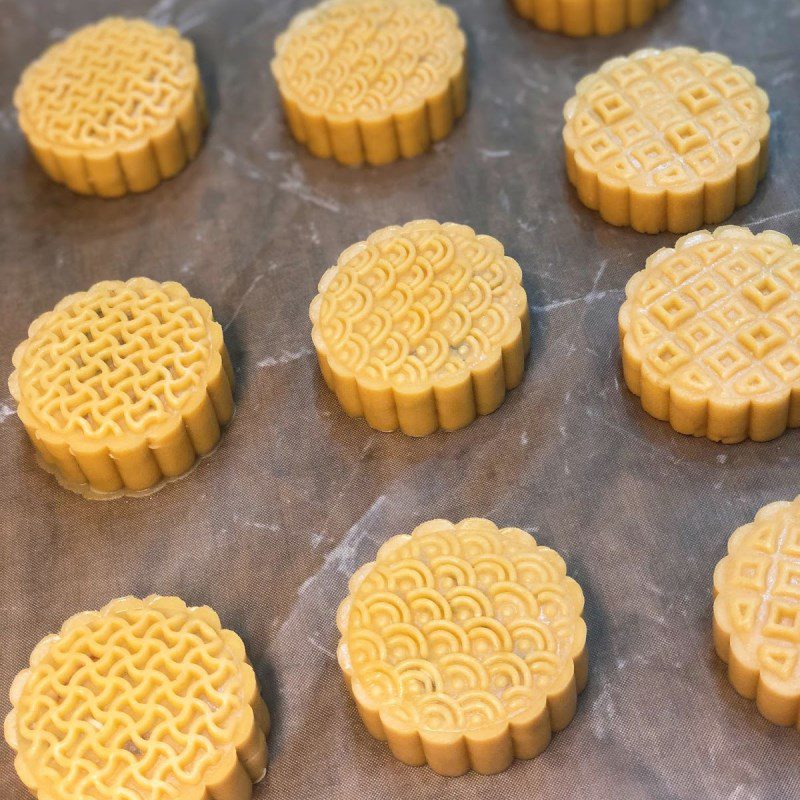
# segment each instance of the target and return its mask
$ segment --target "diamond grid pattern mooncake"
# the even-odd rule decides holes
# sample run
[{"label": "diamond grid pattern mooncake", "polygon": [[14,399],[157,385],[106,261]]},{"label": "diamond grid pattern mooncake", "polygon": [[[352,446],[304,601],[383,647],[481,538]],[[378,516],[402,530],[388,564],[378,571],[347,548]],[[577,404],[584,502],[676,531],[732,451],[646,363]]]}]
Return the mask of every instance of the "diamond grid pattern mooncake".
[{"label": "diamond grid pattern mooncake", "polygon": [[16,752],[15,766],[21,780],[39,800],[250,800],[253,782],[262,778],[267,764],[266,739],[271,721],[242,641],[235,633],[223,629],[216,614],[208,607],[190,608],[178,598],[152,596],[145,599],[123,598],[112,602],[99,611],[79,614],[66,621],[59,634],[44,638],[31,655],[30,666],[18,675],[11,689],[12,710],[4,722],[5,739]]},{"label": "diamond grid pattern mooncake", "polygon": [[735,689],[746,698],[755,699],[759,711],[769,720],[781,725],[800,725],[800,496],[792,502],[774,502],[760,509],[753,522],[736,530],[728,541],[728,555],[719,562],[714,573],[714,589],[715,597],[713,619],[714,640],[717,653],[728,665],[728,675]]},{"label": "diamond grid pattern mooncake", "polygon": [[398,428],[412,436],[426,435],[440,427],[451,430],[469,424],[479,414],[489,414],[501,405],[507,390],[521,383],[530,337],[527,301],[518,263],[506,255],[500,242],[459,224],[420,220],[401,227],[394,226],[377,231],[366,240],[348,248],[322,278],[310,309],[313,340],[325,380],[350,416],[364,416],[371,427],[388,432]]},{"label": "diamond grid pattern mooncake", "polygon": [[603,219],[615,225],[629,225],[639,231],[653,233],[666,230],[682,234],[725,219],[739,206],[749,202],[767,168],[770,123],[767,94],[756,85],[754,74],[718,53],[701,53],[692,48],[680,47],[666,50],[642,49],[627,57],[614,58],[577,83],[575,96],[565,104],[563,135],[568,176],[584,205],[599,211]]},{"label": "diamond grid pattern mooncake", "polygon": [[292,135],[318,157],[334,157],[343,164],[358,165],[365,161],[377,165],[418,155],[449,134],[456,119],[464,113],[467,103],[466,40],[453,10],[432,0],[329,0],[298,14],[276,42],[272,67]]},{"label": "diamond grid pattern mooncake", "polygon": [[800,427],[800,248],[779,232],[769,231],[755,235],[746,228],[725,225],[712,233],[702,231],[679,239],[675,248],[663,248],[648,259],[646,268],[630,278],[619,317],[624,373],[628,387],[641,398],[644,409],[656,418],[669,421],[677,431],[731,443],[748,438],[764,441],[778,436],[788,427]]},{"label": "diamond grid pattern mooncake", "polygon": [[184,474],[200,456],[210,452],[220,439],[221,427],[233,417],[233,372],[220,328],[206,302],[191,297],[184,287],[175,282],[159,283],[146,278],[135,278],[128,281],[106,281],[68,297],[30,324],[29,337],[16,348],[9,385],[19,416],[45,464],[70,488],[84,487],[100,494],[150,490],[166,479]]},{"label": "diamond grid pattern mooncake", "polygon": [[145,20],[111,17],[72,33],[65,41],[53,45],[24,71],[14,95],[20,125],[36,158],[48,176],[78,193],[113,197],[151,189],[161,181],[178,173],[198,152],[206,122],[205,99],[192,44],[172,28],[158,28]]},{"label": "diamond grid pattern mooncake", "polygon": [[520,529],[499,528],[486,519],[467,519],[455,525],[445,520],[433,520],[417,527],[412,534],[395,536],[380,548],[375,562],[364,565],[351,577],[348,594],[336,616],[341,635],[337,657],[368,732],[386,741],[395,756],[412,766],[427,763],[440,774],[457,775],[472,769],[482,773],[496,773],[508,767],[514,758],[532,758],[546,748],[552,733],[567,726],[575,714],[577,696],[587,681],[586,626],[582,618],[583,594],[577,583],[567,576],[563,558]]},{"label": "diamond grid pattern mooncake", "polygon": [[643,25],[653,17],[657,11],[668,6],[671,0],[512,0],[512,4],[518,13],[544,30],[562,33],[572,36],[611,35],[629,27],[637,27]]}]

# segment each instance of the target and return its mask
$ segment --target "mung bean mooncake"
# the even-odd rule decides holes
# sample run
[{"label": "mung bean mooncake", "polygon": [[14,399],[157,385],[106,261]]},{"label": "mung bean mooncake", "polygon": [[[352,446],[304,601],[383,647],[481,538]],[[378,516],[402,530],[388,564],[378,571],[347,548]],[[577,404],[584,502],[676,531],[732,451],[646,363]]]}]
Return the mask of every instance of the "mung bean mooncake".
[{"label": "mung bean mooncake", "polygon": [[760,509],[752,522],[737,529],[728,540],[728,553],[718,564],[714,573],[714,595],[713,626],[715,646],[718,654],[728,665],[728,676],[735,689],[743,696],[754,701],[762,715],[778,725],[800,726],[800,496],[792,502],[773,502]]},{"label": "mung bean mooncake", "polygon": [[346,250],[320,280],[319,293],[311,303],[312,337],[325,381],[349,416],[363,416],[372,427],[386,432],[399,428],[408,435],[423,436],[441,428],[451,430],[465,426],[481,414],[493,413],[502,403],[507,391],[521,383],[530,339],[528,306],[519,264],[505,253],[502,244],[490,236],[478,235],[466,225],[419,220],[404,225],[384,228]]},{"label": "mung bean mooncake", "polygon": [[10,694],[12,708],[4,724],[5,739],[16,753],[15,768],[24,785],[42,800],[251,800],[252,785],[264,776],[268,758],[266,740],[271,721],[240,637],[223,628],[216,613],[208,607],[191,608],[177,598],[153,596],[141,600],[129,597],[113,601],[99,611],[80,613],[67,620],[58,634],[47,636],[34,648],[29,666],[14,679]]},{"label": "mung bean mooncake", "polygon": [[668,6],[671,0],[512,0],[513,6],[521,16],[531,21],[538,27],[548,31],[566,34],[570,36],[611,35],[629,27],[638,27],[649,21],[658,11]]},{"label": "mung bean mooncake", "polygon": [[748,69],[733,64],[725,55],[678,46],[667,50],[647,49],[608,61],[577,84],[574,96],[565,104],[563,136],[568,177],[583,203],[613,225],[628,225],[641,232],[654,233],[666,230],[681,234],[723,221],[739,206],[749,203],[767,170],[770,123],[768,98]]},{"label": "mung bean mooncake", "polygon": [[207,302],[191,297],[185,288],[176,282],[159,283],[146,277],[125,281],[105,281],[67,297],[31,324],[27,338],[15,349],[9,387],[20,417],[45,466],[67,487],[100,497],[150,490],[187,472],[199,457],[213,450],[233,412],[233,372],[221,331]]},{"label": "mung bean mooncake", "polygon": [[276,42],[272,68],[291,132],[314,156],[333,158],[346,165],[372,164],[379,165],[418,155],[450,133],[456,120],[465,113],[467,102],[466,39],[453,10],[433,0],[327,0],[297,15]]},{"label": "mung bean mooncake", "polygon": [[459,775],[471,769],[486,774],[502,771],[516,758],[531,759],[547,747],[552,733],[566,727],[575,715],[577,696],[587,682],[586,626],[582,616],[584,598],[580,586],[566,574],[564,559],[520,529],[498,527],[486,519],[467,519],[455,525],[443,519],[420,524],[411,534],[394,536],[380,548],[375,561],[359,568],[349,582],[349,595],[338,608],[337,621],[341,636],[337,657],[364,724],[374,737],[387,741],[394,756],[411,765],[427,764],[443,775]]},{"label": "mung bean mooncake", "polygon": [[712,233],[702,231],[680,238],[674,248],[663,248],[647,259],[646,268],[629,279],[619,319],[624,376],[629,389],[641,399],[644,410],[659,420],[668,420],[676,431],[732,444],[747,438],[763,441],[777,437],[789,427],[800,427],[800,248],[783,235],[772,230],[756,234],[745,228],[724,225]]},{"label": "mung bean mooncake", "polygon": [[37,161],[52,179],[78,193],[115,197],[131,192],[144,192],[180,172],[199,151],[207,121],[204,93],[192,43],[173,28],[161,28],[145,20],[110,17],[76,31],[63,41],[52,45],[24,71],[13,97],[21,128]]}]

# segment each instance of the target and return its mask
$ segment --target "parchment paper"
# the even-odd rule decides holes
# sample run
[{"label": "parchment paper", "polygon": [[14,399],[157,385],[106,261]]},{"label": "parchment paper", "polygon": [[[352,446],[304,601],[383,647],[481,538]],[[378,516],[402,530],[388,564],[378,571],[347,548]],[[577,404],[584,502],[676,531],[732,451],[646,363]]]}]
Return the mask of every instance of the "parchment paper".
[{"label": "parchment paper", "polygon": [[[767,800],[800,796],[797,732],[771,726],[731,688],[710,644],[711,575],[729,534],[767,502],[800,494],[797,431],[768,444],[719,445],[682,436],[647,416],[622,383],[615,321],[625,282],[652,251],[676,239],[609,227],[577,201],[563,174],[561,109],[578,79],[610,57],[642,47],[684,44],[719,50],[753,69],[772,101],[772,165],[755,199],[730,221],[781,230],[800,242],[800,4],[795,0],[678,0],[645,28],[606,39],[576,41],[535,31],[502,0],[454,0],[470,42],[471,107],[455,132],[430,155],[379,169],[349,169],[310,157],[287,135],[269,69],[273,40],[304,2],[294,0],[0,0],[0,372],[5,382],[13,350],[32,319],[68,294],[101,279],[142,275],[179,281],[211,303],[224,328],[238,376],[238,412],[219,449],[187,478],[148,498],[95,503],[65,491],[37,465],[6,390],[0,388],[0,687],[7,687],[37,641],[72,614],[125,594],[174,593],[195,604],[209,603],[244,638],[274,717],[271,767],[255,798],[363,800],[440,799]],[[539,758],[494,777],[440,778],[426,768],[405,767],[365,733],[336,665],[334,612],[350,573],[389,537],[429,518],[479,516],[527,529],[561,553],[586,594],[591,676],[574,721]],[[378,433],[344,415],[318,375],[306,310],[320,276],[345,247],[385,225],[424,217],[462,222],[500,239],[522,266],[533,317],[533,345],[524,382],[496,413],[459,432],[416,439]],[[20,69],[66,32],[111,12],[143,15],[181,28],[197,45],[214,119],[205,148],[187,171],[149,194],[113,201],[81,198],[48,181],[27,153],[10,104]],[[0,797],[19,800],[27,795],[15,777],[10,750],[0,744]]]}]

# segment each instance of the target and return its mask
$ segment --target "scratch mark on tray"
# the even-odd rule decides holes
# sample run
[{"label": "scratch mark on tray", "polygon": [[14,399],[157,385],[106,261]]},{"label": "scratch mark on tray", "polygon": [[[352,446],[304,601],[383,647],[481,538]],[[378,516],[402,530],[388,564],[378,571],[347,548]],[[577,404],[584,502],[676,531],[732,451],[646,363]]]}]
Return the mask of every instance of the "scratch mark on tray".
[{"label": "scratch mark on tray", "polygon": [[531,311],[536,313],[547,312],[580,303],[590,304],[604,299],[609,296],[617,296],[624,293],[624,289],[608,289],[600,292],[593,290],[581,297],[562,299],[547,304],[531,307]]},{"label": "scratch mark on tray", "polygon": [[800,207],[784,212],[765,217],[744,223],[751,226],[760,225],[764,223],[773,221],[794,215],[800,212]]},{"label": "scratch mark on tray", "polygon": [[304,200],[334,213],[339,213],[341,208],[338,202],[330,198],[325,197],[315,193],[306,183],[300,166],[295,164],[289,172],[285,173],[279,185],[279,188]]},{"label": "scratch mark on tray", "polygon": [[238,316],[241,311],[248,296],[263,277],[263,275],[258,275],[252,282],[241,298],[232,315],[222,330],[226,331]]},{"label": "scratch mark on tray", "polygon": [[281,354],[277,356],[267,356],[256,363],[259,368],[267,368],[290,363],[312,354],[311,348],[303,347],[296,351],[291,351],[283,350]]},{"label": "scratch mark on tray", "polygon": [[511,150],[495,150],[482,148],[479,149],[479,153],[484,160],[505,158],[511,155]]},{"label": "scratch mark on tray", "polygon": [[357,566],[356,554],[359,547],[365,540],[371,540],[372,523],[379,515],[386,500],[386,495],[380,495],[360,519],[349,529],[340,542],[325,556],[323,564],[319,571],[307,579],[298,590],[298,594],[302,595],[309,591],[320,579],[332,574],[337,574],[350,576]]}]

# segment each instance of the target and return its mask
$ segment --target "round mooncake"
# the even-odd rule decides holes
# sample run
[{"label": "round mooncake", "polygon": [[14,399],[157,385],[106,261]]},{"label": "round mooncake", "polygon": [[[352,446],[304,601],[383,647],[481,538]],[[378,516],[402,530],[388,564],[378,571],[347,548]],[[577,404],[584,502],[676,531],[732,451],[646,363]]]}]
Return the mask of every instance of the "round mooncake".
[{"label": "round mooncake", "polygon": [[23,783],[38,800],[123,800],[251,800],[252,784],[263,777],[267,764],[266,736],[271,721],[240,637],[222,628],[218,616],[209,607],[191,608],[177,598],[152,596],[145,599],[121,598],[96,611],[81,613],[66,621],[58,634],[45,637],[34,650],[28,667],[17,676],[10,691],[12,709],[5,721],[5,738],[16,753],[15,767]]},{"label": "round mooncake", "polygon": [[628,225],[641,232],[655,233],[667,230],[676,233],[686,233],[725,220],[737,207],[749,203],[767,170],[770,121],[768,113],[769,99],[748,69],[734,65],[726,56],[712,52],[702,53],[686,46],[664,50],[648,49],[612,59],[577,84],[575,95],[565,105],[563,135],[568,176],[583,203],[613,225]]},{"label": "round mooncake", "polygon": [[20,125],[33,153],[46,174],[78,193],[114,197],[148,190],[181,171],[199,151],[207,121],[204,94],[192,44],[173,28],[160,28],[143,19],[111,17],[79,29],[63,41],[50,47],[24,71],[14,95]]},{"label": "round mooncake", "polygon": [[747,699],[754,699],[761,714],[774,723],[789,726],[800,726],[800,496],[792,502],[774,502],[760,509],[753,522],[737,529],[728,540],[728,553],[718,564],[714,573],[714,594],[713,630],[716,652],[728,665],[728,676],[735,689]]},{"label": "round mooncake", "polygon": [[19,416],[45,464],[69,488],[92,492],[97,496],[149,490],[186,472],[199,457],[213,450],[233,412],[233,371],[224,343],[222,330],[205,301],[191,297],[186,289],[176,282],[159,283],[143,277],[126,281],[104,281],[60,301],[53,310],[40,316],[30,325],[28,338],[15,349],[9,386]]},{"label": "round mooncake", "polygon": [[586,626],[582,617],[584,598],[579,585],[566,575],[564,559],[520,529],[498,527],[486,519],[467,519],[455,525],[445,520],[433,520],[417,527],[410,535],[396,535],[380,548],[375,561],[360,568],[350,580],[349,595],[339,607],[337,619],[341,637],[337,657],[368,732],[387,742],[395,757],[410,765],[427,764],[443,775],[459,775],[471,769],[486,774],[505,770],[515,758],[533,758],[548,745],[552,732],[565,728],[575,715],[577,696],[587,682]]},{"label": "round mooncake", "polygon": [[399,429],[411,436],[427,435],[440,427],[450,430],[466,426],[480,414],[492,413],[502,402],[507,391],[521,382],[530,341],[528,308],[519,265],[504,253],[503,246],[495,239],[458,224],[419,220],[400,227],[394,226],[377,231],[366,240],[349,247],[323,276],[310,308],[313,341],[325,380],[350,416],[364,416],[371,426],[384,432]]},{"label": "round mooncake", "polygon": [[451,132],[455,121],[465,112],[467,101],[466,40],[455,11],[433,0],[327,0],[297,15],[276,42],[272,68],[292,135],[318,157],[334,157],[343,164],[356,165],[366,162],[378,165],[420,154]]},{"label": "round mooncake", "polygon": [[733,444],[747,438],[762,441],[777,437],[789,427],[800,427],[800,248],[782,234],[770,230],[756,235],[744,227],[724,226],[712,233],[701,231],[679,239],[675,248],[662,248],[647,260],[646,268],[629,279],[619,321],[624,374],[627,385],[641,399],[644,409],[655,418],[669,421],[675,431]]}]

